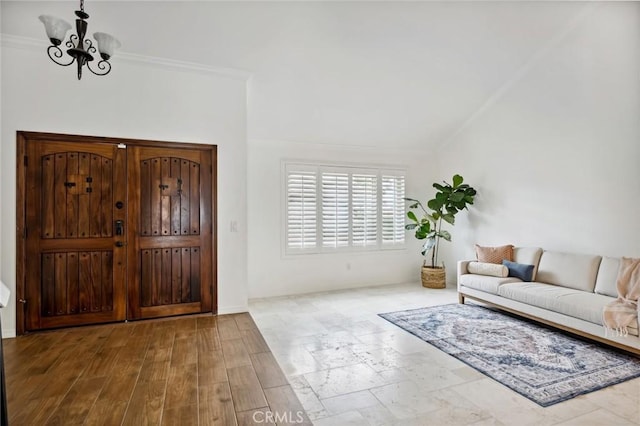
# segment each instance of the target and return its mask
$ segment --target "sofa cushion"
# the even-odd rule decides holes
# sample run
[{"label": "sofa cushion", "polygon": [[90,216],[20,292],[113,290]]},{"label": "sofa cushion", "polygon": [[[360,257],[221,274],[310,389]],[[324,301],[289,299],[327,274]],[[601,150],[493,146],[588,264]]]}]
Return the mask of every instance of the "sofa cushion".
[{"label": "sofa cushion", "polygon": [[464,274],[459,277],[459,285],[468,287],[493,294],[498,294],[498,289],[502,284],[516,282],[520,282],[519,279],[511,277],[504,277],[506,278],[479,275],[473,274]]},{"label": "sofa cushion", "polygon": [[503,285],[498,288],[498,294],[507,298],[525,303],[597,324],[602,325],[602,315],[604,306],[614,300],[614,298],[598,294],[586,292],[564,287],[535,282],[527,283],[522,282],[518,283],[511,283]]},{"label": "sofa cushion", "polygon": [[595,288],[595,293],[601,294],[618,298],[617,283],[617,278],[620,265],[620,258],[603,257],[598,271]]},{"label": "sofa cushion", "polygon": [[503,278],[509,276],[509,271],[507,266],[502,265],[498,265],[493,263],[473,262],[469,262],[467,269],[469,273],[474,274],[490,276],[499,277]]},{"label": "sofa cushion", "polygon": [[534,265],[534,269],[533,273],[532,280],[535,280],[540,258],[543,252],[543,248],[533,247],[514,247],[513,256],[513,261],[517,262],[517,263]]},{"label": "sofa cushion", "polygon": [[486,247],[480,246],[476,244],[475,247],[477,261],[487,263],[502,264],[502,260],[505,259],[512,261],[513,259],[513,245],[508,245],[493,247]]},{"label": "sofa cushion", "polygon": [[513,262],[507,260],[503,260],[503,265],[508,268],[508,276],[518,278],[523,281],[528,282],[532,281],[533,273],[534,269],[534,265],[530,264],[524,264]]},{"label": "sofa cushion", "polygon": [[541,257],[537,274],[536,275],[536,281],[575,289],[590,292],[594,291],[595,283],[599,265],[601,260],[601,256],[544,251]]}]

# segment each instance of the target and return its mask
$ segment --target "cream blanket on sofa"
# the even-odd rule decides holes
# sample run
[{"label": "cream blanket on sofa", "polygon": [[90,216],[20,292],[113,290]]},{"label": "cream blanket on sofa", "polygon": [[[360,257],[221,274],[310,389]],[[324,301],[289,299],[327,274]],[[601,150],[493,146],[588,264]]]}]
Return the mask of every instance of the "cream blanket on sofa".
[{"label": "cream blanket on sofa", "polygon": [[617,279],[617,284],[618,298],[606,306],[603,311],[603,321],[606,331],[613,330],[618,335],[624,336],[628,335],[628,326],[638,321],[638,316],[640,293],[640,259],[628,258],[623,257],[621,261]]}]

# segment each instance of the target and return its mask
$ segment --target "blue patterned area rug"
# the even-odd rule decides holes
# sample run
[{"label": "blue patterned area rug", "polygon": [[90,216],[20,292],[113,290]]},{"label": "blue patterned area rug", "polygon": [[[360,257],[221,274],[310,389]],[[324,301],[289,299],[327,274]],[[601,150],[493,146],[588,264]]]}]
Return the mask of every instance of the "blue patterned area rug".
[{"label": "blue patterned area rug", "polygon": [[385,319],[445,352],[544,407],[640,376],[640,358],[594,343],[574,337],[557,330],[494,310],[475,305],[450,304],[446,305],[380,314]]}]

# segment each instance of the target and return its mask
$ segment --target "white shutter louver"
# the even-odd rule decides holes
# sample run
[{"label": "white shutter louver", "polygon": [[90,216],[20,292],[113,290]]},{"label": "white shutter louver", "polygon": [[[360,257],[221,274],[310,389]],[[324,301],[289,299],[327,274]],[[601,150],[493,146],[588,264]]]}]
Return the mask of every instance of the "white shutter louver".
[{"label": "white shutter louver", "polygon": [[315,172],[296,172],[292,171],[287,173],[287,224],[286,240],[287,248],[298,249],[316,248],[317,201],[317,177]]},{"label": "white shutter louver", "polygon": [[377,203],[377,175],[369,174],[357,174],[355,172],[352,176],[352,237],[353,245],[362,247],[367,246],[377,245],[377,218],[378,214]]},{"label": "white shutter louver", "polygon": [[346,173],[322,173],[322,186],[321,190],[322,202],[322,246],[330,248],[347,247],[349,244],[349,175]]},{"label": "white shutter louver", "polygon": [[405,194],[405,180],[404,176],[392,176],[383,174],[381,178],[382,196],[381,194],[382,228],[382,241],[383,245],[390,244],[403,244],[405,239],[405,231],[404,227],[405,217],[405,204],[404,200]]}]

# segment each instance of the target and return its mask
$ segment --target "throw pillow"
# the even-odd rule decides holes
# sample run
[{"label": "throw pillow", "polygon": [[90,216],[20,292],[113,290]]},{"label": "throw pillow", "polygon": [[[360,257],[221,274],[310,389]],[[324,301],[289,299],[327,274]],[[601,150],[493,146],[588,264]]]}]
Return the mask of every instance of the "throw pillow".
[{"label": "throw pillow", "polygon": [[508,268],[508,276],[518,278],[526,282],[530,282],[532,279],[535,265],[522,264],[513,262],[507,260],[503,260],[502,264]]},{"label": "throw pillow", "polygon": [[492,263],[473,262],[469,262],[467,267],[467,271],[472,274],[492,276],[504,278],[508,276],[508,268],[505,266]]},{"label": "throw pillow", "polygon": [[495,247],[483,247],[476,244],[475,247],[477,259],[480,262],[487,263],[502,264],[502,261],[505,259],[509,261],[513,261],[513,245],[507,245]]}]

